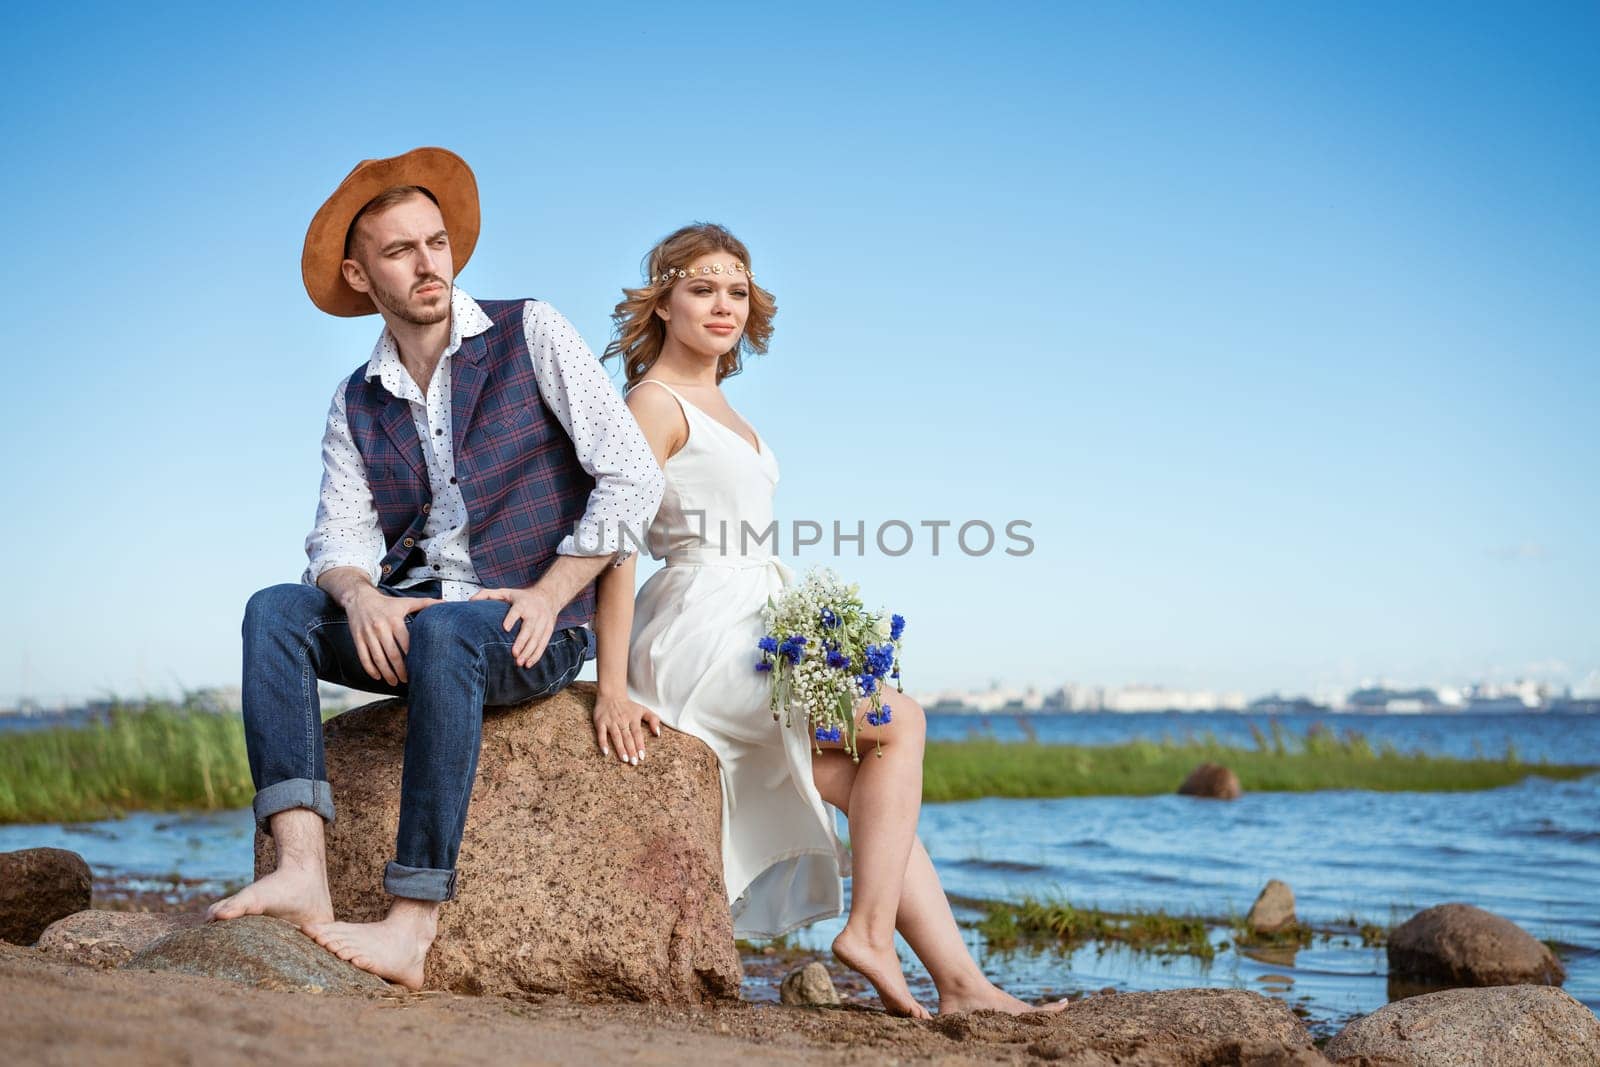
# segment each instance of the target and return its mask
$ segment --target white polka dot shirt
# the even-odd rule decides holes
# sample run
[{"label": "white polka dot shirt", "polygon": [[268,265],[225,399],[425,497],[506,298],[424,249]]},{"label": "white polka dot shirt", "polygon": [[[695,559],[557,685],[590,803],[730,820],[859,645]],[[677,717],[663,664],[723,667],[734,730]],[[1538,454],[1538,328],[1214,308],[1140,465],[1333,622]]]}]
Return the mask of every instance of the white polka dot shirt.
[{"label": "white polka dot shirt", "polygon": [[[541,397],[572,440],[579,463],[596,481],[578,527],[557,546],[558,554],[614,557],[614,565],[627,560],[658,510],[665,479],[639,427],[608,376],[571,324],[547,302],[532,300],[524,306],[523,329]],[[467,506],[455,480],[450,385],[452,359],[464,339],[490,330],[493,322],[470,296],[457,287],[452,293],[451,338],[424,395],[402,363],[392,333],[385,327],[373,351],[365,373],[409,406],[426,461],[433,503],[417,546],[424,558],[396,583],[401,588],[440,578],[444,600],[464,600],[482,588],[471,561]],[[322,444],[323,476],[315,526],[305,541],[309,564],[302,580],[313,585],[325,571],[341,566],[364,569],[376,585],[386,547],[363,463],[348,426],[345,395],[347,378],[335,390]]]}]

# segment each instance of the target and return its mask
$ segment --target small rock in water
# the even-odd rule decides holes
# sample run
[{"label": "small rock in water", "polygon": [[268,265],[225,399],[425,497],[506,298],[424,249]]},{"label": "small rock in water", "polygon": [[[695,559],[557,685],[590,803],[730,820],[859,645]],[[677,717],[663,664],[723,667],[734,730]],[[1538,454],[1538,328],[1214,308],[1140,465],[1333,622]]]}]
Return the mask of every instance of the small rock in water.
[{"label": "small rock in water", "polygon": [[34,848],[0,853],[0,941],[31,946],[53,922],[90,907],[92,893],[90,870],[83,858],[75,852],[53,848]]},{"label": "small rock in water", "polygon": [[1273,878],[1266,884],[1248,913],[1247,922],[1251,929],[1258,934],[1272,934],[1288,929],[1296,924],[1293,890],[1286,883]]},{"label": "small rock in water", "polygon": [[1239,780],[1234,772],[1220,764],[1205,762],[1196,767],[1178,788],[1177,792],[1181,795],[1230,800],[1239,798],[1243,793]]},{"label": "small rock in water", "polygon": [[209,923],[170,934],[137,952],[122,969],[172,972],[223,979],[270,990],[339,993],[387,992],[392,989],[387,982],[336,957],[286,922],[262,916],[248,916],[238,919]]},{"label": "small rock in water", "polygon": [[1396,1001],[1348,1024],[1323,1050],[1333,1060],[1429,1067],[1454,1067],[1459,1064],[1536,1064],[1542,1067],[1589,1067],[1600,1062],[1600,1024],[1593,1012],[1564,991],[1545,986],[1519,985],[1479,989],[1454,989]]},{"label": "small rock in water", "polygon": [[1567,978],[1563,966],[1548,947],[1505,918],[1465,903],[1449,903],[1424,909],[1390,933],[1387,950],[1390,975],[1417,978],[1455,986],[1560,985]]},{"label": "small rock in water", "polygon": [[819,962],[812,962],[789,973],[782,981],[780,988],[780,1002],[786,1005],[831,1006],[840,1004],[840,999],[825,966]]},{"label": "small rock in water", "polygon": [[144,947],[176,931],[200,925],[205,920],[200,913],[173,914],[84,910],[59,920],[47,928],[40,937],[36,946],[37,950],[67,962],[103,969],[118,968]]}]

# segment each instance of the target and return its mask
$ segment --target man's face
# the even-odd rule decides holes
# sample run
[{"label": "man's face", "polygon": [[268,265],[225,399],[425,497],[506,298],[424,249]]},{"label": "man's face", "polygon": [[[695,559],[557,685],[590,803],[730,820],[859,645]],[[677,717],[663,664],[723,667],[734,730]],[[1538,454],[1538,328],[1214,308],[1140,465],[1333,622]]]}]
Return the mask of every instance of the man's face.
[{"label": "man's face", "polygon": [[347,282],[359,292],[369,293],[377,306],[403,321],[418,325],[433,325],[448,318],[450,312],[453,263],[449,240],[439,208],[425,196],[415,195],[380,212],[368,214],[359,220],[352,244],[352,256],[341,265]]}]

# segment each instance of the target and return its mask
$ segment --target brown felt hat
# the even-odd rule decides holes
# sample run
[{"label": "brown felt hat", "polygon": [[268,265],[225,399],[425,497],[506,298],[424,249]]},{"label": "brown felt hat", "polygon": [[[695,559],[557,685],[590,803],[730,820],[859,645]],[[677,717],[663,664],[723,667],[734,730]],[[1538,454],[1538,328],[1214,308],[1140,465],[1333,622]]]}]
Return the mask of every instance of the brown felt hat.
[{"label": "brown felt hat", "polygon": [[346,238],[352,221],[368,202],[391,187],[416,185],[428,190],[436,199],[449,235],[455,274],[459,274],[470,258],[479,235],[480,215],[476,179],[464,160],[444,148],[420,147],[395,157],[360,162],[314,215],[307,232],[302,255],[302,278],[311,301],[320,309],[335,316],[354,317],[377,313],[370,296],[351,289],[342,274]]}]

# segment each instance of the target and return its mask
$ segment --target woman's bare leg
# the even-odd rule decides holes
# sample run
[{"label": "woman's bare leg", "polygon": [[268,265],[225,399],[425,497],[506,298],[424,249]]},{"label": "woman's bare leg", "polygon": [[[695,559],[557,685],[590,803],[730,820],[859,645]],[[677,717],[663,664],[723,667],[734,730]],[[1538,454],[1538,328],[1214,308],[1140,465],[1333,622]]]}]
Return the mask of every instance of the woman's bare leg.
[{"label": "woman's bare leg", "polygon": [[[992,985],[969,953],[928,852],[919,839],[914,837],[903,879],[895,925],[930,974],[939,993],[941,1014],[983,1009],[1017,1013],[1038,1010]],[[849,814],[857,766],[845,751],[829,750],[813,756],[814,780],[824,800]],[[851,821],[852,842],[858,857],[862,849],[854,842],[855,822]],[[869,751],[862,759],[862,767],[874,758]],[[894,701],[896,722],[899,716],[898,701]],[[862,734],[877,732],[867,727]]]},{"label": "woman's bare leg", "polygon": [[[853,854],[852,906],[844,929],[832,943],[835,956],[870,979],[889,1013],[929,1019],[929,1012],[913,998],[906,983],[894,945],[896,920],[920,810],[925,723],[922,708],[909,698],[897,695],[892,701],[893,717],[888,725],[863,729],[863,738],[870,732],[882,753],[864,750],[848,784],[848,804],[838,806],[848,814]],[[863,700],[860,715],[867,709]]]}]

